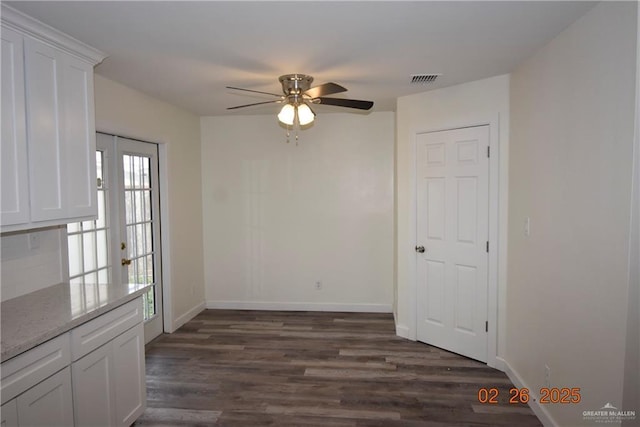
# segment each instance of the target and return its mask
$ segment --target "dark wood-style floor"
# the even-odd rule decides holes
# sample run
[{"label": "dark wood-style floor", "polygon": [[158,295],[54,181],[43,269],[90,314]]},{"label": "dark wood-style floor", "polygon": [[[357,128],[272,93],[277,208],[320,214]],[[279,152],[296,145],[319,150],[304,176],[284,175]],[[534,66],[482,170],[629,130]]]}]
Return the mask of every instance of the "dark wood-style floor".
[{"label": "dark wood-style floor", "polygon": [[[527,406],[508,404],[510,382],[506,375],[483,364],[428,345],[409,341],[395,336],[393,316],[386,314],[206,310],[173,334],[161,336],[146,348],[148,410],[134,425],[292,426],[352,427],[357,426],[468,426],[472,425],[537,426],[542,425]],[[477,391],[482,387],[500,389],[499,405],[479,404]]]}]

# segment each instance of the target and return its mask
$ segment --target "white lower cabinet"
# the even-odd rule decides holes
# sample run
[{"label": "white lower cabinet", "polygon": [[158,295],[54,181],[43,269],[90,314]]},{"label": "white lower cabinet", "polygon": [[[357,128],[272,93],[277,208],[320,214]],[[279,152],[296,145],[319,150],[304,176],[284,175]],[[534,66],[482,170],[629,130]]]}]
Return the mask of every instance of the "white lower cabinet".
[{"label": "white lower cabinet", "polygon": [[144,412],[146,405],[146,396],[144,362],[144,327],[140,323],[72,364],[73,389],[76,426],[129,426]]},{"label": "white lower cabinet", "polygon": [[74,425],[70,368],[67,367],[28,390],[16,398],[17,402],[18,425],[23,426],[44,426],[51,427],[58,426],[65,427]]},{"label": "white lower cabinet", "polygon": [[74,412],[76,425],[81,426],[115,426],[115,402],[113,380],[114,374],[112,345],[107,344],[95,350],[83,358],[72,364],[72,368],[74,403]]},{"label": "white lower cabinet", "polygon": [[1,406],[0,409],[0,427],[12,427],[17,426],[18,422],[17,413],[17,399],[14,398]]},{"label": "white lower cabinet", "polygon": [[67,427],[72,426],[129,426],[145,411],[146,403],[143,315],[142,310],[142,298],[137,298],[74,329],[2,363],[0,388],[1,408],[0,427],[29,426]]},{"label": "white lower cabinet", "polygon": [[65,427],[74,425],[72,396],[71,389],[71,376],[69,366],[36,385],[20,395],[4,404],[0,409],[1,417],[0,426],[5,427],[28,426]]},{"label": "white lower cabinet", "polygon": [[116,425],[123,426],[130,426],[146,409],[146,387],[144,349],[144,326],[141,322],[138,325],[113,340],[114,363],[116,367],[114,387],[116,399]]}]

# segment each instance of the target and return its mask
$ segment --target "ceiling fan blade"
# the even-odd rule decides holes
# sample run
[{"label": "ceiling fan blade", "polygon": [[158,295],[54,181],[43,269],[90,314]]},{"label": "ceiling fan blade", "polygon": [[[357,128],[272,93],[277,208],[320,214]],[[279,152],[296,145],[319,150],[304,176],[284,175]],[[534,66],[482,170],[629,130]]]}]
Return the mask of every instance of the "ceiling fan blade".
[{"label": "ceiling fan blade", "polygon": [[343,107],[359,109],[363,110],[367,110],[371,109],[375,102],[369,101],[338,98],[318,97],[314,99],[317,103],[327,105],[339,106]]},{"label": "ceiling fan blade", "polygon": [[313,87],[307,90],[304,94],[309,96],[312,98],[316,98],[327,95],[339,93],[347,91],[347,89],[342,86],[335,83],[330,82],[317,86]]},{"label": "ceiling fan blade", "polygon": [[270,95],[278,97],[282,97],[282,95],[276,94],[260,91],[253,90],[241,88],[236,87],[226,86],[227,89],[230,89],[243,91],[257,93],[261,94]]},{"label": "ceiling fan blade", "polygon": [[276,103],[280,103],[283,101],[281,100],[272,100],[274,101],[269,101],[254,103],[236,106],[232,107],[228,107],[227,110],[231,110],[236,109],[253,106],[265,104]]}]

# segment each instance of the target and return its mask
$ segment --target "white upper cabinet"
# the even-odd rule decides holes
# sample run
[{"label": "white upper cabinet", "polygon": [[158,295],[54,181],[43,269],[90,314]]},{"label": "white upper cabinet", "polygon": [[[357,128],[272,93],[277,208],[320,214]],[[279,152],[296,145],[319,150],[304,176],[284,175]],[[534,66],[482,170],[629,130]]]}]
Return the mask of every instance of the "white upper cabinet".
[{"label": "white upper cabinet", "polygon": [[64,218],[66,207],[63,202],[64,192],[62,180],[64,174],[61,155],[63,151],[61,129],[61,109],[58,101],[61,84],[59,72],[60,54],[54,49],[36,40],[25,38],[26,92],[28,143],[30,181],[31,221],[54,220]]},{"label": "white upper cabinet", "polygon": [[64,126],[62,130],[66,142],[64,163],[67,173],[66,177],[67,201],[67,217],[97,216],[96,141],[93,88],[93,66],[89,64],[72,57],[66,57],[62,59],[63,74],[63,108]]},{"label": "white upper cabinet", "polygon": [[30,218],[29,212],[27,154],[25,115],[24,72],[23,49],[23,38],[21,34],[3,27],[1,33],[1,91],[2,95],[0,141],[1,139],[0,162],[1,196],[0,205],[1,213],[0,220],[3,225],[9,225],[29,222]]},{"label": "white upper cabinet", "polygon": [[[67,223],[97,217],[96,186],[94,99],[93,94],[93,67],[106,56],[102,53],[9,7],[2,5],[2,139],[1,143],[2,179],[1,221],[3,232]],[[4,93],[12,94],[6,100]]]}]

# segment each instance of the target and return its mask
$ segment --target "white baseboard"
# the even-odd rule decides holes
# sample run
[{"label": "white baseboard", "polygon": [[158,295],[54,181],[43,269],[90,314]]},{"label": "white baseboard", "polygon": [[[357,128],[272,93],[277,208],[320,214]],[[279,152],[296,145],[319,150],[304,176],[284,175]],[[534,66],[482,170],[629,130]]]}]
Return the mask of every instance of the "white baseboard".
[{"label": "white baseboard", "polygon": [[303,302],[273,302],[251,301],[225,301],[213,300],[206,302],[206,309],[223,309],[246,310],[295,311],[324,311],[347,312],[361,312],[392,313],[392,306],[388,304],[369,304],[347,303],[325,303]]},{"label": "white baseboard", "polygon": [[558,425],[550,414],[545,406],[539,403],[539,393],[530,387],[524,382],[519,374],[511,367],[507,361],[501,358],[498,358],[504,366],[504,371],[517,388],[526,388],[530,390],[530,399],[528,404],[541,422],[546,427],[557,427]]},{"label": "white baseboard", "polygon": [[400,324],[396,323],[396,335],[398,336],[406,339],[410,339],[409,336],[409,328],[405,325]]},{"label": "white baseboard", "polygon": [[175,331],[190,320],[192,319],[198,314],[205,309],[205,302],[201,302],[183,314],[178,317],[173,321],[171,333]]},{"label": "white baseboard", "polygon": [[498,356],[496,356],[495,361],[495,365],[491,366],[490,364],[489,366],[494,368],[503,372],[506,372],[506,361],[502,358]]}]

